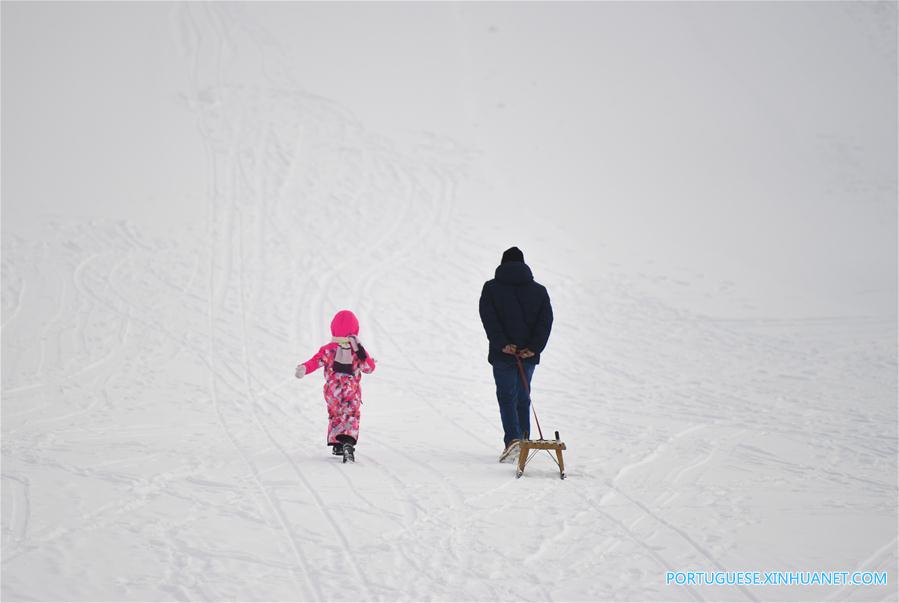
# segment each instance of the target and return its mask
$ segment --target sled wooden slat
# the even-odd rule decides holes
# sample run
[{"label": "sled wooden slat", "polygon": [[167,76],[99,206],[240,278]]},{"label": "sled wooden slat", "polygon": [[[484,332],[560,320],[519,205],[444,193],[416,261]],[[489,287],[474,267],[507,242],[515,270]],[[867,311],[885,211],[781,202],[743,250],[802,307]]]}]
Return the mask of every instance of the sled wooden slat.
[{"label": "sled wooden slat", "polygon": [[566,446],[564,442],[558,442],[550,440],[523,440],[519,443],[522,449],[526,447],[530,449],[551,450],[567,450]]}]

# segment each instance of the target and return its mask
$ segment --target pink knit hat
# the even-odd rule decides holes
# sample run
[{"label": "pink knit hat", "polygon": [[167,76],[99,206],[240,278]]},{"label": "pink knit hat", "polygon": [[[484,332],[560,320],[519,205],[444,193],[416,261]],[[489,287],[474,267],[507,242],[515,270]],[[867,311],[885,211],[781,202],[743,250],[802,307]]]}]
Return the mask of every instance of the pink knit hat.
[{"label": "pink knit hat", "polygon": [[331,323],[331,332],[333,337],[347,337],[351,335],[358,335],[359,331],[359,323],[357,318],[350,310],[340,310],[334,317]]}]

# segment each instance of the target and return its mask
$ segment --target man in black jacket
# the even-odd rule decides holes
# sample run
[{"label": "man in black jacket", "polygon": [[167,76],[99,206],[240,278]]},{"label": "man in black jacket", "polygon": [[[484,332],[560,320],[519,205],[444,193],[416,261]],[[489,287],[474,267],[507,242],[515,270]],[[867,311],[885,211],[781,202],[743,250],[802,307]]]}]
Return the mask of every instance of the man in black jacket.
[{"label": "man in black jacket", "polygon": [[489,342],[488,362],[492,365],[504,434],[504,453],[500,460],[511,458],[519,440],[528,438],[530,427],[530,398],[521,381],[515,357],[521,358],[529,388],[532,375],[550,335],[553,317],[549,296],[545,287],[534,281],[531,270],[524,262],[523,253],[515,246],[504,252],[494,278],[484,284],[479,303],[480,316]]}]

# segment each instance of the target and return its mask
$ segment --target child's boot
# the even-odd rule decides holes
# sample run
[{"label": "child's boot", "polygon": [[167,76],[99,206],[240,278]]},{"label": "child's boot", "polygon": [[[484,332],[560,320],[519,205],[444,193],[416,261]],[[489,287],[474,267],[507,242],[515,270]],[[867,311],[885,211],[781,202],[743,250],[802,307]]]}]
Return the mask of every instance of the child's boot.
[{"label": "child's boot", "polygon": [[332,454],[336,456],[343,456],[344,451],[343,450],[343,444],[332,444]]},{"label": "child's boot", "polygon": [[356,441],[352,436],[341,434],[336,438],[342,445],[343,462],[355,462],[354,453],[354,448]]}]

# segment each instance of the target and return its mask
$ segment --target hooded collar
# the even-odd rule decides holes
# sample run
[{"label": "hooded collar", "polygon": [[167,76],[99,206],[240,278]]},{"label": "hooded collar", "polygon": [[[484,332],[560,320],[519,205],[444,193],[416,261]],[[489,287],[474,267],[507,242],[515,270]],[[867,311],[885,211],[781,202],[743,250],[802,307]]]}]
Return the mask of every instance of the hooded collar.
[{"label": "hooded collar", "polygon": [[508,261],[499,265],[495,272],[495,278],[500,282],[513,285],[521,285],[533,281],[533,275],[528,265],[523,262],[512,261]]}]

